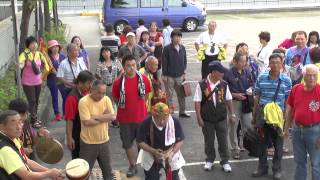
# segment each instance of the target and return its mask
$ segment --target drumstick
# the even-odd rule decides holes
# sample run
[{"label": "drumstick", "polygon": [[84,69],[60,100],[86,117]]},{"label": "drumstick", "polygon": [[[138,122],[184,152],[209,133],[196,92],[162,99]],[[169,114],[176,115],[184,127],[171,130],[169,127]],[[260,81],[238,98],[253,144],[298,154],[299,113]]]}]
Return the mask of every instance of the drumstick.
[{"label": "drumstick", "polygon": [[78,165],[64,169],[64,173],[65,172],[72,169],[79,167],[81,165]]}]

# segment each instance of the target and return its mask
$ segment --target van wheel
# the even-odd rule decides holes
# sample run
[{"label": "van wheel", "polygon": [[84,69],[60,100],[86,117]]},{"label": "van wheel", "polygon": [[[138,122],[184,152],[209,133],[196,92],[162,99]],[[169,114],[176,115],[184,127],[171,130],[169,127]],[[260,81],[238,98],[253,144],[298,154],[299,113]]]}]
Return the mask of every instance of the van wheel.
[{"label": "van wheel", "polygon": [[188,32],[191,32],[196,31],[196,30],[198,26],[198,21],[196,19],[192,18],[189,18],[185,20],[183,26],[184,30]]},{"label": "van wheel", "polygon": [[119,22],[115,23],[114,29],[115,27],[115,33],[119,35],[123,30],[124,28],[127,24],[125,21],[117,21]]}]

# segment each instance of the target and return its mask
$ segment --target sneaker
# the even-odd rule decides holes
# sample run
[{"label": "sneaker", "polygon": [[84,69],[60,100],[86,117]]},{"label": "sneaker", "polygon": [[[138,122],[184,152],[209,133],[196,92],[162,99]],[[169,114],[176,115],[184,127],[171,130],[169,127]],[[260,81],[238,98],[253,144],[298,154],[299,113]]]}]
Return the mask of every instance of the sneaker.
[{"label": "sneaker", "polygon": [[204,169],[205,171],[209,171],[212,170],[213,164],[214,166],[213,162],[205,162]]},{"label": "sneaker", "polygon": [[126,175],[128,178],[132,177],[138,173],[137,166],[135,165],[130,165],[130,166],[126,174]]},{"label": "sneaker", "polygon": [[268,174],[268,170],[261,170],[259,169],[257,170],[252,173],[252,177],[259,177],[264,176]]},{"label": "sneaker", "polygon": [[226,172],[227,173],[232,172],[232,168],[231,168],[230,164],[226,163],[227,164],[223,164],[222,167],[225,173]]},{"label": "sneaker", "polygon": [[62,120],[62,116],[59,114],[61,113],[57,113],[55,116],[55,121],[61,121]]},{"label": "sneaker", "polygon": [[184,113],[179,114],[179,117],[186,118],[188,118],[192,116],[188,113],[184,112]]},{"label": "sneaker", "polygon": [[273,180],[281,180],[281,172],[274,172],[273,176]]}]

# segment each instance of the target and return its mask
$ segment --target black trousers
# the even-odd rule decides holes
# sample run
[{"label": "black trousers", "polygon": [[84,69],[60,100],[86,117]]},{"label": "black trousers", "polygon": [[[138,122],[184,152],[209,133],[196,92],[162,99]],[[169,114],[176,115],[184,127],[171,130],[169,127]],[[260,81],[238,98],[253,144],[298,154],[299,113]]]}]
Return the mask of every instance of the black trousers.
[{"label": "black trousers", "polygon": [[201,71],[202,75],[202,79],[205,79],[208,75],[210,73],[209,70],[209,63],[213,61],[218,61],[217,56],[209,56],[205,55],[205,59],[202,62]]},{"label": "black trousers", "polygon": [[[149,171],[144,170],[145,176],[145,180],[159,180],[160,178],[160,174],[159,172],[161,168],[163,168],[161,164],[159,164],[153,163],[152,167],[149,170]],[[180,180],[179,176],[178,174],[180,169],[173,171],[172,172],[172,179],[175,180]]]},{"label": "black trousers", "polygon": [[27,99],[29,108],[29,112],[31,117],[31,123],[34,124],[37,120],[37,112],[39,103],[39,99],[41,90],[41,84],[39,85],[31,86],[23,85],[23,89]]},{"label": "black trousers", "polygon": [[265,124],[263,127],[264,135],[264,139],[262,155],[259,158],[259,170],[264,171],[266,171],[268,168],[267,155],[267,149],[270,139],[271,139],[273,145],[275,149],[275,150],[272,162],[273,162],[273,166],[272,168],[273,172],[281,172],[281,162],[283,154],[283,138],[279,136],[276,130],[272,126]]}]

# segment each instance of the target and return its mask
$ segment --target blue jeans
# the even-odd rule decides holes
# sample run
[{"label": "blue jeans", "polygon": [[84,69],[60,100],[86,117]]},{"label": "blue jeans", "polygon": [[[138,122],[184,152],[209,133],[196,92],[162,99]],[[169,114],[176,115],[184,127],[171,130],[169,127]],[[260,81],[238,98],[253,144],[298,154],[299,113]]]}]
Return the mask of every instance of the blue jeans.
[{"label": "blue jeans", "polygon": [[312,180],[319,180],[320,178],[320,149],[319,145],[316,144],[316,141],[319,140],[320,136],[320,124],[317,125],[312,127],[306,128],[302,128],[295,125],[294,126],[292,130],[292,140],[293,146],[294,160],[296,164],[295,179],[296,180],[306,180],[307,178],[307,154],[309,154],[312,170]]}]

